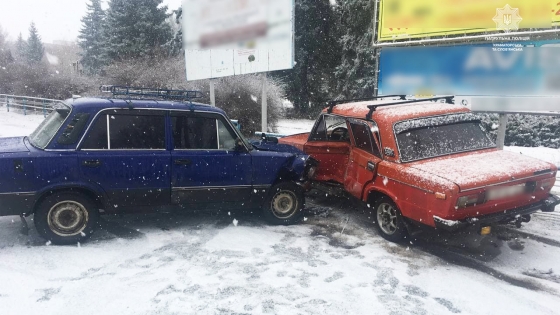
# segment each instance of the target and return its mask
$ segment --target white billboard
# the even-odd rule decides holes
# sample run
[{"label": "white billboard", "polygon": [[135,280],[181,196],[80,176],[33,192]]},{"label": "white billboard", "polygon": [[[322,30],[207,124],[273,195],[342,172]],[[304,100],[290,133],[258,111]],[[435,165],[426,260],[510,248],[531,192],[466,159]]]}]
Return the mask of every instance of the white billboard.
[{"label": "white billboard", "polygon": [[185,55],[187,81],[288,69],[293,68],[294,62],[294,0],[183,0],[183,39]]}]

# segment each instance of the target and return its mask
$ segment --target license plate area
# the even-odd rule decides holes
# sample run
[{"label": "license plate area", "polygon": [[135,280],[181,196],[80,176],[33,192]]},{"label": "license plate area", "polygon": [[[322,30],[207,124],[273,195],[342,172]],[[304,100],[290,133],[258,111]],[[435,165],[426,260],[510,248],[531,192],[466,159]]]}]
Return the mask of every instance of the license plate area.
[{"label": "license plate area", "polygon": [[522,184],[515,185],[509,186],[504,186],[492,188],[487,191],[487,200],[495,200],[504,199],[515,196],[520,195],[526,191],[526,184],[524,183]]}]

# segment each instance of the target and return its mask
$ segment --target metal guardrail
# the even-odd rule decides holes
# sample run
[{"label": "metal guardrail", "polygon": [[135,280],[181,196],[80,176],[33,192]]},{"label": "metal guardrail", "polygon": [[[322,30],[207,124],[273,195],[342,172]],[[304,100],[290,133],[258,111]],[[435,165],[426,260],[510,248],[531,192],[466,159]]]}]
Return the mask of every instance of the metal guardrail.
[{"label": "metal guardrail", "polygon": [[52,110],[55,103],[61,102],[59,100],[21,96],[4,94],[0,94],[0,107],[5,106],[8,112],[11,110],[20,110],[25,116],[30,112],[34,113],[41,112],[45,118]]}]

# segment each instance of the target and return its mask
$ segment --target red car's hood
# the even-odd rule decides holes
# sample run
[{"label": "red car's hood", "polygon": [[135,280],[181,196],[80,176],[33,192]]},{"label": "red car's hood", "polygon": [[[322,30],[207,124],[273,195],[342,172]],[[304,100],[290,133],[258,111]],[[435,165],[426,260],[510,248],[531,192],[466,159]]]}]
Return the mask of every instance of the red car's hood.
[{"label": "red car's hood", "polygon": [[505,151],[484,151],[486,152],[474,153],[458,156],[452,156],[430,160],[417,162],[408,164],[409,167],[449,180],[458,185],[461,191],[493,184],[495,184],[536,175],[535,172],[554,169],[553,165],[547,162],[516,153]]}]

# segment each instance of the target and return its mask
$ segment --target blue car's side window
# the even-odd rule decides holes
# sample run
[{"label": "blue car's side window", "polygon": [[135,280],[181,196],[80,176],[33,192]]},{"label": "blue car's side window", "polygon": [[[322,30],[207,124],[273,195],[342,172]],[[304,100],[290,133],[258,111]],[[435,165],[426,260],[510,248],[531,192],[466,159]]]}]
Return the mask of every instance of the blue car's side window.
[{"label": "blue car's side window", "polygon": [[107,114],[102,114],[98,116],[96,120],[88,131],[81,149],[90,150],[136,150],[140,149],[161,150],[165,150],[165,116],[161,113],[154,113],[146,111],[127,112],[121,111],[112,111]]},{"label": "blue car's side window", "polygon": [[216,119],[207,117],[191,117],[184,115],[172,117],[173,132],[174,138],[174,145],[175,149],[218,149]]},{"label": "blue car's side window", "polygon": [[129,115],[109,114],[110,149],[165,149],[165,119],[163,115]]},{"label": "blue car's side window", "polygon": [[223,121],[214,115],[196,115],[180,114],[176,115],[174,114],[171,119],[173,132],[174,148],[180,150],[198,150],[202,149],[211,150],[233,150],[235,147],[235,137],[231,130],[225,125]]},{"label": "blue car's side window", "polygon": [[74,144],[78,141],[80,136],[85,128],[90,116],[90,113],[78,113],[68,124],[63,132],[59,138],[58,137],[57,143],[64,145]]},{"label": "blue car's side window", "polygon": [[99,115],[96,120],[90,128],[86,137],[83,142],[82,149],[91,150],[101,150],[108,149],[107,121],[107,115]]}]

